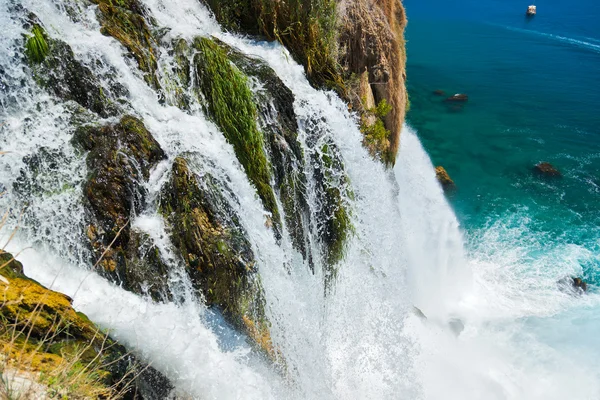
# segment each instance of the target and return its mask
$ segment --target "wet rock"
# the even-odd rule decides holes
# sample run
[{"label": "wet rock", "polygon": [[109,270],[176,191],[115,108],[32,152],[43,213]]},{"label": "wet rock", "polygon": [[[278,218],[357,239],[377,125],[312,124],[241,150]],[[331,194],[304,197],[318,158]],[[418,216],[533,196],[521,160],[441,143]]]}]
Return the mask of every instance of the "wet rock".
[{"label": "wet rock", "polygon": [[162,189],[159,208],[167,223],[172,243],[178,250],[186,266],[194,287],[202,293],[207,305],[218,307],[227,319],[237,327],[243,330],[269,355],[274,354],[270,339],[268,323],[264,314],[264,301],[259,278],[255,266],[254,253],[236,214],[223,197],[221,191],[224,187],[207,173],[201,177],[192,172],[186,159],[179,157],[174,161],[170,179]]},{"label": "wet rock", "polygon": [[548,177],[557,178],[562,176],[562,175],[559,170],[558,170],[551,164],[547,162],[541,162],[534,166],[534,172],[539,175],[544,177]]},{"label": "wet rock", "polygon": [[144,16],[145,10],[141,3],[137,0],[121,0],[117,1],[105,0],[92,0],[93,3],[98,4],[98,18],[101,24],[101,33],[108,36],[112,36],[122,44],[136,60],[141,71],[145,73],[144,77],[147,83],[158,90],[160,87],[156,73],[158,66],[156,52],[156,41],[150,29]]},{"label": "wet rock", "polygon": [[587,290],[587,283],[580,278],[572,278],[574,288],[579,289],[584,292],[588,291]]},{"label": "wet rock", "polygon": [[158,251],[149,238],[140,232],[132,230],[129,224],[131,217],[144,209],[146,193],[142,185],[149,177],[151,168],[166,157],[160,146],[148,131],[140,120],[131,116],[124,116],[118,124],[99,127],[90,126],[78,128],[73,140],[76,145],[89,152],[86,161],[90,173],[84,187],[85,203],[89,225],[86,234],[93,251],[96,261],[103,255],[99,263],[101,273],[128,289],[138,293],[144,293],[143,288],[148,288],[153,298],[160,300],[166,286],[166,274],[168,267],[162,262]]},{"label": "wet rock", "polygon": [[468,95],[458,93],[460,94],[455,94],[445,99],[446,102],[456,102],[463,103],[468,101]]},{"label": "wet rock", "polygon": [[301,146],[297,139],[298,133],[298,125],[293,105],[295,100],[292,92],[280,79],[265,61],[247,56],[224,44],[219,42],[223,46],[232,62],[248,76],[258,82],[255,90],[256,102],[258,109],[259,122],[264,133],[268,148],[276,188],[283,204],[284,218],[295,248],[312,264],[310,246],[305,235],[305,227],[309,222],[310,214],[306,197],[306,177],[304,173],[304,167],[305,161]]},{"label": "wet rock", "polygon": [[447,191],[451,190],[456,188],[454,181],[452,180],[446,170],[442,166],[438,166],[435,170],[436,170],[436,177],[438,181],[441,185],[444,190]]},{"label": "wet rock", "polygon": [[[89,69],[76,59],[70,46],[63,41],[49,38],[43,33],[47,49],[45,57],[35,58],[28,56],[29,63],[35,78],[39,85],[45,88],[51,93],[61,99],[75,101],[83,107],[92,111],[103,117],[107,117],[116,113],[117,107],[109,98],[107,90],[103,88],[99,81]],[[39,25],[34,25],[40,29]]]},{"label": "wet rock", "polygon": [[570,293],[577,294],[584,294],[587,290],[587,284],[582,278],[576,277],[565,277],[558,281],[559,288],[563,291]]},{"label": "wet rock", "polygon": [[445,91],[441,90],[438,89],[438,90],[433,91],[432,94],[438,96],[446,96],[446,95]]}]

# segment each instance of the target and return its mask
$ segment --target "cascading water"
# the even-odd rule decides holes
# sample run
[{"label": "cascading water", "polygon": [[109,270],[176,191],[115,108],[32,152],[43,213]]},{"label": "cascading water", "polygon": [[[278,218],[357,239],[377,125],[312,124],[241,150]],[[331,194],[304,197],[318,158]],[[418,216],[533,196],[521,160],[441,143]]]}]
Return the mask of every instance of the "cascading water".
[{"label": "cascading water", "polygon": [[[299,125],[298,139],[305,157],[310,221],[304,230],[315,257],[313,266],[293,248],[289,228],[284,222],[281,241],[265,225],[265,211],[233,149],[215,124],[207,119],[199,102],[192,101],[187,112],[172,105],[176,95],[167,89],[160,99],[116,40],[101,34],[94,6],[66,0],[23,1],[0,4],[0,23],[6,30],[0,41],[0,140],[2,151],[0,181],[8,190],[0,202],[16,216],[24,209],[23,217],[12,221],[21,227],[19,236],[9,244],[16,251],[31,246],[20,255],[29,276],[74,298],[76,307],[167,376],[179,391],[201,399],[280,399],[551,398],[541,384],[525,391],[523,383],[544,371],[534,371],[532,362],[545,345],[535,342],[533,354],[518,355],[526,338],[518,337],[512,346],[513,322],[504,327],[484,315],[496,299],[480,293],[489,283],[471,268],[481,269],[478,260],[467,262],[457,221],[436,182],[431,163],[412,130],[405,128],[398,163],[392,172],[373,160],[361,144],[361,134],[346,105],[331,93],[315,90],[306,80],[303,69],[277,44],[259,42],[222,32],[205,8],[196,0],[183,0],[174,6],[163,0],[143,0],[157,26],[164,29],[158,61],[158,80],[168,89],[175,61],[163,45],[175,39],[212,35],[247,55],[265,60],[296,98],[293,106]],[[70,124],[78,109],[56,99],[40,89],[21,60],[24,9],[35,13],[52,37],[60,38],[73,48],[76,59],[91,69],[106,87],[122,87],[123,109],[140,117],[168,156],[153,169],[145,186],[148,205],[130,224],[148,235],[171,266],[169,289],[175,300],[161,304],[126,291],[89,270],[83,236],[85,229],[82,184],[87,173],[84,159],[70,144],[74,129]],[[285,372],[277,371],[218,314],[206,307],[179,266],[157,203],[175,156],[188,153],[190,168],[200,175],[207,171],[223,188],[224,199],[237,215],[254,251],[264,293],[273,344],[285,359]],[[337,145],[352,189],[349,199],[353,229],[332,288],[325,290],[326,275],[317,235],[318,200],[311,156],[319,157],[325,143]],[[581,383],[579,394],[595,393],[593,372],[574,367],[579,374],[564,375]],[[465,330],[458,336],[448,321],[460,321]],[[428,319],[416,318],[413,307],[418,307]],[[562,354],[548,361],[564,361]],[[96,122],[117,122],[109,117]],[[28,167],[32,158],[37,168]]]}]

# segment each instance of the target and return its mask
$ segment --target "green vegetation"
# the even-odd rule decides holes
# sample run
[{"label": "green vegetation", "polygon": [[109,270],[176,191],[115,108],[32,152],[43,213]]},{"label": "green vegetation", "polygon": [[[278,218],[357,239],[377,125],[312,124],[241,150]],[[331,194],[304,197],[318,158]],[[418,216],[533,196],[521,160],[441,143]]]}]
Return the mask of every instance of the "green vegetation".
[{"label": "green vegetation", "polygon": [[158,88],[159,84],[155,73],[158,66],[155,53],[153,47],[155,40],[142,14],[142,7],[137,0],[93,0],[94,3],[98,4],[101,15],[100,21],[102,25],[101,33],[116,38],[133,55],[138,63],[140,70],[146,73],[144,77],[151,86]]},{"label": "green vegetation", "polygon": [[344,92],[340,66],[337,61],[337,49],[336,32],[337,17],[335,0],[315,0],[311,1],[297,0],[280,1],[276,0],[235,0],[231,1],[213,0],[206,0],[219,22],[228,29],[264,35],[268,40],[277,40],[288,48],[294,58],[305,66],[309,79],[318,86],[324,86]]},{"label": "green vegetation", "polygon": [[326,247],[325,259],[329,269],[325,277],[326,288],[330,288],[337,275],[337,269],[335,266],[344,256],[347,241],[354,231],[349,210],[348,199],[353,197],[352,193],[349,189],[349,181],[347,176],[344,171],[344,167],[342,162],[334,152],[330,145],[324,144],[321,148],[321,159],[324,169],[325,210],[325,223],[323,236]]},{"label": "green vegetation", "polygon": [[46,34],[43,28],[36,24],[32,29],[32,35],[27,38],[25,46],[25,54],[32,62],[37,64],[42,63],[49,53],[49,48],[48,44],[46,40]]},{"label": "green vegetation", "polygon": [[[270,339],[269,324],[265,316],[262,287],[254,265],[254,254],[235,213],[222,210],[219,204],[225,202],[209,173],[200,178],[192,172],[186,159],[179,157],[174,160],[171,179],[162,190],[159,209],[168,224],[172,243],[179,251],[186,265],[193,284],[204,296],[207,305],[219,307],[230,322],[247,333],[263,351],[271,357],[275,355]],[[201,185],[199,179],[203,180],[207,185]]]},{"label": "green vegetation", "polygon": [[263,136],[257,126],[257,110],[253,99],[253,95],[248,85],[247,77],[235,66],[228,59],[226,51],[209,38],[195,38],[194,47],[199,51],[194,58],[195,70],[200,91],[206,100],[209,113],[221,129],[226,138],[233,146],[238,159],[243,166],[249,179],[254,185],[266,209],[271,212],[275,223],[280,225],[280,217],[273,191],[270,185],[271,176],[269,163],[266,157],[263,145]]},{"label": "green vegetation", "polygon": [[380,157],[386,163],[393,163],[396,154],[390,154],[390,137],[391,133],[385,126],[384,119],[392,110],[392,106],[383,98],[376,107],[366,110],[361,118],[361,130],[364,136],[363,143],[364,145],[374,157]]}]

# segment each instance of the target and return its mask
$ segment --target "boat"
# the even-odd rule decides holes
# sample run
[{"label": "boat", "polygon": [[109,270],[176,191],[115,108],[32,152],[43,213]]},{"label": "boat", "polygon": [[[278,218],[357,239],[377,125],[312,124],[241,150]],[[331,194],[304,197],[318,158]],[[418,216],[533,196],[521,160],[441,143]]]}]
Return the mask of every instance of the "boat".
[{"label": "boat", "polygon": [[531,16],[536,15],[537,10],[535,5],[530,5],[527,10],[526,15]]}]

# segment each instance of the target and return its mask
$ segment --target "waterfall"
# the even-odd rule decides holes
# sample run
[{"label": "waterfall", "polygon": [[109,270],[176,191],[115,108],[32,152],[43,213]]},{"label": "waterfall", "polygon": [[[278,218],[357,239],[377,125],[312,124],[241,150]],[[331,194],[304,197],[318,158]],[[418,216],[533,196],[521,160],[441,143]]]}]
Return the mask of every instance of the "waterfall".
[{"label": "waterfall", "polygon": [[[0,199],[3,209],[13,209],[13,226],[20,225],[19,235],[9,245],[15,252],[28,247],[20,256],[29,276],[74,298],[74,306],[171,379],[178,391],[197,398],[244,399],[351,399],[419,398],[423,391],[415,361],[420,350],[412,331],[414,305],[440,326],[460,316],[460,302],[472,283],[464,256],[458,223],[435,180],[433,168],[415,133],[405,126],[398,164],[390,171],[368,154],[361,144],[362,135],[346,104],[333,93],[314,89],[305,78],[304,70],[281,45],[256,41],[223,32],[197,0],[182,0],[176,7],[163,0],[142,0],[158,27],[165,28],[160,44],[157,73],[159,82],[168,89],[175,61],[164,44],[176,39],[212,35],[246,55],[263,59],[295,96],[293,110],[298,121],[298,140],[306,160],[308,225],[304,227],[314,266],[293,245],[289,227],[284,221],[280,240],[264,225],[267,215],[231,144],[196,100],[185,110],[174,106],[175,92],[167,90],[160,97],[115,39],[101,34],[94,6],[66,0],[8,1],[0,6],[0,22],[5,29],[0,48],[0,148],[7,153],[0,157],[0,181],[8,193]],[[21,51],[25,9],[36,14],[51,37],[65,41],[72,49],[76,59],[89,68],[106,88],[121,88],[124,110],[139,117],[166,153],[166,159],[156,165],[144,185],[147,206],[132,219],[131,226],[148,235],[172,268],[168,283],[174,299],[162,304],[129,292],[91,271],[87,256],[82,185],[89,171],[82,155],[70,143],[75,130],[71,122],[82,112],[71,103],[60,101],[38,86],[23,63]],[[273,344],[285,358],[285,372],[277,371],[216,312],[206,307],[179,264],[157,203],[174,159],[184,152],[195,174],[209,174],[219,184],[227,204],[238,217],[254,253],[264,294]],[[322,156],[323,145],[336,145],[352,192],[345,194],[353,227],[331,289],[323,287],[327,278],[316,226],[320,201],[312,159]],[[94,119],[97,124],[119,122],[114,116]]]}]

